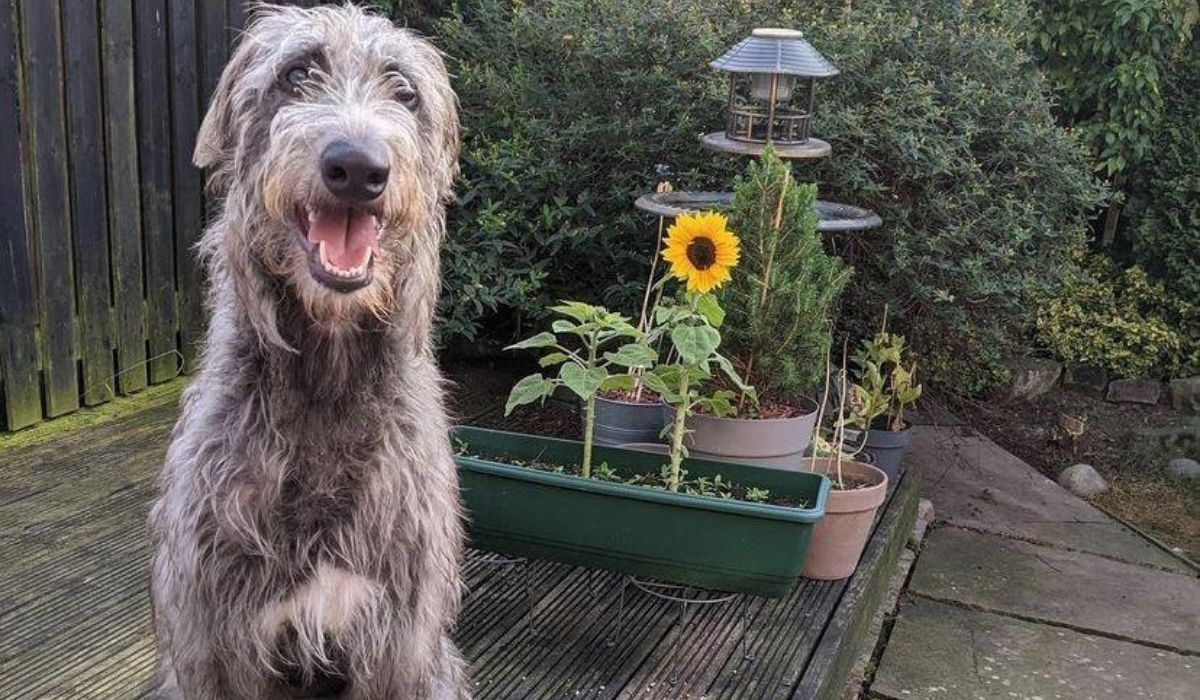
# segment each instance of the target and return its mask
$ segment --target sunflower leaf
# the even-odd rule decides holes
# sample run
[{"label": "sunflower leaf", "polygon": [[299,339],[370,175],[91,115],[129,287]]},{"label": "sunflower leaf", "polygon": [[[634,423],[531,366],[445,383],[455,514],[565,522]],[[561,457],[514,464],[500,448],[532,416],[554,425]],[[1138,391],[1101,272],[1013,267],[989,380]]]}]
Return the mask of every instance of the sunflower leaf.
[{"label": "sunflower leaf", "polygon": [[608,377],[608,373],[602,368],[587,369],[572,362],[561,366],[559,377],[564,385],[581,398],[585,400],[594,395],[601,385]]},{"label": "sunflower leaf", "polygon": [[722,324],[725,318],[725,313],[714,294],[706,293],[699,296],[697,300],[697,309],[701,316],[703,316],[708,323],[715,328],[719,328]]},{"label": "sunflower leaf", "polygon": [[547,347],[555,345],[557,341],[555,335],[549,332],[542,332],[517,343],[511,345],[505,348],[507,350],[536,348]]},{"label": "sunflower leaf", "polygon": [[507,400],[505,411],[505,415],[510,414],[516,407],[541,400],[554,391],[555,383],[546,379],[540,374],[532,374],[521,379],[512,389]]},{"label": "sunflower leaf", "polygon": [[671,330],[671,341],[684,364],[697,366],[706,363],[719,346],[720,342],[720,333],[714,328],[708,325],[680,325]]},{"label": "sunflower leaf", "polygon": [[629,343],[622,346],[613,352],[608,352],[604,354],[605,359],[612,363],[628,368],[647,367],[651,366],[657,358],[657,353],[651,348],[640,343]]}]

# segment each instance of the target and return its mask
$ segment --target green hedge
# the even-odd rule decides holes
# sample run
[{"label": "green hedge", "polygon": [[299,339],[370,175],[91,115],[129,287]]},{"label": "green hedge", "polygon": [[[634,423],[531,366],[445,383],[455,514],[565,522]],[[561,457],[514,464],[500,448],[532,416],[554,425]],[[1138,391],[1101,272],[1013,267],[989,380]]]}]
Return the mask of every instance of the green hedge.
[{"label": "green hedge", "polygon": [[885,228],[832,242],[857,271],[843,298],[843,329],[872,329],[888,302],[895,329],[907,333],[933,378],[965,390],[983,389],[994,377],[998,361],[1026,338],[1032,325],[1030,294],[1053,286],[1085,234],[1086,214],[1099,197],[1081,147],[1052,123],[1046,90],[1022,48],[1026,6],[1017,0],[950,3],[936,0],[838,2],[723,2],[716,0],[471,0],[434,25],[434,34],[449,56],[464,120],[463,178],[459,204],[451,213],[442,314],[443,344],[514,337],[515,320],[535,322],[545,300],[575,295],[631,311],[639,298],[657,222],[633,210],[632,199],[665,178],[682,188],[728,188],[744,161],[703,151],[697,135],[721,127],[726,83],[706,65],[755,26],[797,26],[843,73],[820,84],[814,133],[834,145],[829,162],[795,166],[798,180],[818,180],[821,198],[868,206],[883,215]]}]

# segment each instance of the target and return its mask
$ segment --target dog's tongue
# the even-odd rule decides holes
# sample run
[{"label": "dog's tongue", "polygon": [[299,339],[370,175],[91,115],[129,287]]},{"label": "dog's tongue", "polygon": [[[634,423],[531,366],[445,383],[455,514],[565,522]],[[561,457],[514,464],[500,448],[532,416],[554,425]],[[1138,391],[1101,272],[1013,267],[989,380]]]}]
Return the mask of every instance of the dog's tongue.
[{"label": "dog's tongue", "polygon": [[344,270],[350,270],[364,265],[368,260],[372,249],[378,246],[378,236],[375,217],[368,213],[352,209],[323,209],[309,222],[308,239],[315,246],[319,240],[324,244],[324,258],[335,266]]}]

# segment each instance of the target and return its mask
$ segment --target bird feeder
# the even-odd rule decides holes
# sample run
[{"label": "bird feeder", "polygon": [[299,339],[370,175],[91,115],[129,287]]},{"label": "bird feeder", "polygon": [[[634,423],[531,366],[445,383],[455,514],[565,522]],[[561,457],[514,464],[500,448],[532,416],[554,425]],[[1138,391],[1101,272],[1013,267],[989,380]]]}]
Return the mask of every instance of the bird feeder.
[{"label": "bird feeder", "polygon": [[706,146],[724,152],[757,155],[770,143],[782,158],[820,158],[829,154],[828,144],[811,136],[811,123],[814,110],[816,79],[838,75],[838,70],[805,40],[801,32],[788,29],[760,28],[709,65],[729,74],[728,112],[724,131],[706,135],[703,139]]}]

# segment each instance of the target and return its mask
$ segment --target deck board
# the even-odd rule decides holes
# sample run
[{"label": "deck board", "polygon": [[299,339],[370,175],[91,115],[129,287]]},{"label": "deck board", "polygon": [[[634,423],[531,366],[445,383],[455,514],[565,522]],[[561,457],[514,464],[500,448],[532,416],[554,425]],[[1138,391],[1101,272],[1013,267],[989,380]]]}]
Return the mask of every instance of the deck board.
[{"label": "deck board", "polygon": [[[111,420],[66,431],[40,443],[0,449],[0,698],[137,698],[144,692],[154,665],[148,586],[149,541],[145,521],[154,492],[154,477],[162,459],[176,411],[172,394],[143,398],[144,410],[127,412]],[[477,699],[584,699],[787,698],[796,690],[848,583],[805,581],[786,599],[753,599],[696,609],[684,627],[677,624],[678,607],[627,587],[620,628],[617,623],[622,577],[542,561],[504,566],[487,563],[488,554],[471,553],[464,571],[469,592],[456,636],[471,665]],[[456,404],[470,409],[459,414],[488,421],[473,385],[465,385]],[[744,626],[751,656],[745,658],[739,641]]]}]

